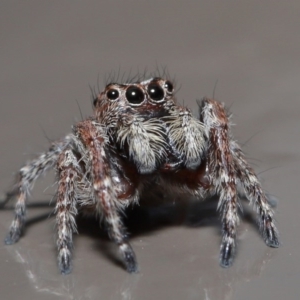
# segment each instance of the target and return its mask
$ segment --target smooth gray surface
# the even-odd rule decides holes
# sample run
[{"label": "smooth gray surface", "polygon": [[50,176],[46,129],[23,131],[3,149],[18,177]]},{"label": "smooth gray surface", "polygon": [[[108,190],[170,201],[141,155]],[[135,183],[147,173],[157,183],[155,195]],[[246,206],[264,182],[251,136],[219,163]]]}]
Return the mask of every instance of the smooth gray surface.
[{"label": "smooth gray surface", "polygon": [[[54,238],[54,218],[45,218],[28,226],[25,236],[17,244],[10,246],[0,245],[0,283],[1,299],[211,299],[265,299],[298,299],[300,278],[299,195],[300,155],[299,151],[300,79],[300,34],[299,1],[161,1],[1,1],[0,8],[0,179],[0,191],[6,191],[11,183],[13,174],[24,162],[45,149],[48,143],[45,134],[53,140],[69,132],[72,124],[81,118],[76,100],[84,117],[92,114],[89,85],[104,88],[103,80],[111,71],[132,73],[146,68],[151,71],[166,66],[180,88],[177,99],[196,110],[196,100],[206,95],[212,96],[215,84],[218,79],[215,97],[228,105],[233,113],[234,134],[242,144],[252,137],[244,148],[251,161],[262,178],[265,189],[279,199],[276,216],[283,246],[276,250],[267,248],[251,222],[241,221],[238,254],[232,268],[224,270],[218,266],[218,258],[220,237],[218,228],[211,220],[195,228],[178,221],[182,206],[174,205],[154,212],[149,219],[143,220],[143,227],[139,228],[138,222],[130,230],[134,232],[131,241],[137,255],[141,270],[138,275],[129,275],[113,260],[115,248],[93,224],[84,223],[79,230],[83,233],[76,237],[74,267],[72,275],[63,276],[58,273]],[[33,207],[29,209],[29,219],[49,214],[53,208],[46,206],[54,193],[51,174],[37,184],[32,195],[32,203],[46,203],[45,207]],[[12,211],[9,207],[0,211],[0,238],[4,238],[12,218]],[[166,227],[158,225],[160,218],[171,219]],[[90,228],[97,233],[90,234]]]}]

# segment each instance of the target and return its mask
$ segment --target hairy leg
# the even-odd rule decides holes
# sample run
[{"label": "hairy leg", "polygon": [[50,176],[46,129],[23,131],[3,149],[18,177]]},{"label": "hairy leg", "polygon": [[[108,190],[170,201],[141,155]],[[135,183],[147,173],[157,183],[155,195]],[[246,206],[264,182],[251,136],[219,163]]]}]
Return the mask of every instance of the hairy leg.
[{"label": "hairy leg", "polygon": [[72,239],[73,232],[76,232],[76,224],[75,217],[77,214],[77,210],[76,206],[77,202],[77,184],[82,174],[77,159],[71,150],[67,148],[59,157],[57,166],[58,174],[58,188],[55,212],[56,216],[56,223],[58,235],[57,239],[58,257],[58,262],[59,268],[62,274],[68,274],[71,270],[71,263],[73,244],[73,237]]},{"label": "hairy leg", "polygon": [[273,247],[279,247],[280,244],[279,241],[278,231],[274,223],[273,218],[273,212],[266,196],[253,169],[249,165],[246,160],[244,155],[237,143],[231,140],[231,150],[233,154],[236,167],[237,178],[239,178],[240,183],[244,190],[245,195],[250,202],[254,207],[259,217],[259,227],[265,241],[268,246]]},{"label": "hairy leg", "polygon": [[236,234],[238,222],[238,211],[237,213],[238,204],[236,184],[236,178],[233,159],[230,149],[229,122],[227,118],[226,113],[222,104],[214,100],[207,99],[203,99],[200,109],[200,116],[207,129],[208,145],[207,153],[210,181],[214,188],[214,192],[218,193],[220,198],[219,199],[218,208],[221,214],[222,224],[222,239],[220,251],[220,263],[222,267],[227,267],[231,265],[234,257],[236,244]]},{"label": "hairy leg", "polygon": [[34,159],[21,168],[19,172],[17,182],[11,192],[7,193],[7,196],[3,203],[6,203],[15,196],[17,196],[17,202],[15,208],[15,217],[10,227],[10,229],[5,241],[6,244],[12,244],[18,241],[22,233],[25,224],[26,206],[26,201],[29,193],[32,188],[35,181],[50,168],[54,166],[59,155],[63,150],[72,140],[72,136],[68,135],[61,141],[53,143],[47,152],[41,154],[38,158]]},{"label": "hairy leg", "polygon": [[94,192],[97,203],[96,204],[97,210],[104,220],[108,228],[110,238],[119,246],[119,249],[128,272],[132,273],[138,271],[138,266],[136,261],[134,252],[127,241],[127,237],[117,208],[117,203],[116,190],[113,184],[111,176],[111,166],[109,163],[107,155],[107,146],[108,138],[104,128],[93,121],[88,120],[78,124],[75,130],[78,137],[86,148],[91,161],[91,173]]}]

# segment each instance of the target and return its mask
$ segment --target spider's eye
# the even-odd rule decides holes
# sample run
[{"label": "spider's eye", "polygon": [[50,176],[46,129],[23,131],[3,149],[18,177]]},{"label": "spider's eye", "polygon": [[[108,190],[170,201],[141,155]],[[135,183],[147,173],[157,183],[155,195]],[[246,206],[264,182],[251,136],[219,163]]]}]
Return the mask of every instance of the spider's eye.
[{"label": "spider's eye", "polygon": [[126,97],[128,101],[129,102],[133,104],[139,104],[143,102],[144,100],[144,95],[143,91],[139,88],[135,86],[132,86],[128,88],[126,92]]},{"label": "spider's eye", "polygon": [[110,89],[106,94],[107,98],[110,100],[116,100],[119,96],[119,91],[115,89]]},{"label": "spider's eye", "polygon": [[171,94],[172,93],[174,88],[172,83],[170,81],[166,81],[164,85],[164,86],[166,89],[168,94]]},{"label": "spider's eye", "polygon": [[93,106],[95,107],[97,103],[98,99],[99,98],[95,98],[93,101]]},{"label": "spider's eye", "polygon": [[157,101],[163,100],[164,96],[164,92],[162,88],[159,84],[155,83],[150,83],[148,86],[148,93],[151,99]]}]

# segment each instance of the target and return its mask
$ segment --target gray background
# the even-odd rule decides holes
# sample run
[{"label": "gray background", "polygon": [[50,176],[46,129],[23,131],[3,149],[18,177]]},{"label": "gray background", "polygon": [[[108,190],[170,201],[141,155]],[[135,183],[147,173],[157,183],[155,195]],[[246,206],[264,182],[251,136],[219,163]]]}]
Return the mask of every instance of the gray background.
[{"label": "gray background", "polygon": [[[233,114],[235,136],[243,144],[249,139],[244,148],[251,162],[263,180],[264,188],[279,199],[276,216],[283,246],[276,250],[268,248],[263,242],[252,222],[243,219],[239,228],[239,243],[238,254],[232,268],[224,270],[218,266],[220,236],[216,215],[191,225],[191,219],[198,213],[191,202],[185,205],[178,201],[160,206],[142,208],[133,215],[130,230],[133,234],[131,241],[137,255],[141,270],[137,275],[128,275],[115,260],[115,248],[93,222],[83,222],[79,229],[81,233],[75,240],[75,253],[73,274],[66,276],[59,275],[57,268],[54,235],[54,219],[47,217],[52,210],[48,205],[54,193],[52,173],[37,184],[32,194],[32,204],[43,203],[29,208],[29,224],[25,236],[14,246],[0,245],[0,283],[1,299],[224,299],[298,299],[300,278],[299,231],[299,187],[300,155],[299,151],[300,77],[300,0],[280,1],[170,1],[2,1],[0,5],[0,189],[5,193],[12,182],[13,173],[27,160],[47,148],[48,139],[56,139],[69,132],[72,124],[81,119],[79,107],[84,118],[92,113],[89,85],[102,89],[107,76],[112,72],[135,73],[146,68],[151,72],[166,67],[180,88],[176,97],[192,109],[196,109],[195,99],[212,95],[217,80],[215,97],[229,106]],[[0,212],[0,238],[4,238],[12,218],[12,210],[10,205]]]}]

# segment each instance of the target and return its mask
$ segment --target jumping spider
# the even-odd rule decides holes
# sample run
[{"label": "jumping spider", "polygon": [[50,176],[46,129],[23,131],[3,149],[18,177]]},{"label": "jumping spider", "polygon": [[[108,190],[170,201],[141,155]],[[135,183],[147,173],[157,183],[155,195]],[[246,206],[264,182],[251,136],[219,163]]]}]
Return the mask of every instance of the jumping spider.
[{"label": "jumping spider", "polygon": [[199,103],[199,118],[194,117],[186,107],[177,105],[175,101],[173,84],[168,80],[156,77],[139,82],[123,84],[111,83],[94,100],[94,116],[73,126],[73,132],[62,139],[53,143],[48,151],[28,163],[20,169],[17,182],[12,191],[7,194],[6,202],[14,196],[18,196],[15,208],[15,217],[5,240],[5,244],[12,244],[18,241],[24,228],[27,197],[36,179],[52,167],[56,168],[58,180],[55,211],[56,215],[57,232],[58,264],[62,274],[70,273],[73,242],[72,236],[76,229],[76,216],[79,210],[88,211],[101,216],[106,224],[110,237],[118,246],[128,273],[137,272],[138,266],[134,252],[128,241],[120,215],[121,211],[130,204],[138,202],[146,187],[151,188],[155,186],[184,191],[199,198],[214,194],[219,194],[218,209],[221,215],[222,227],[222,240],[220,250],[220,265],[228,268],[232,263],[236,246],[236,236],[238,221],[238,189],[250,201],[258,215],[260,230],[267,245],[271,247],[279,247],[278,232],[273,222],[273,213],[256,175],[245,159],[244,155],[231,134],[229,120],[223,105],[215,100],[205,98]]}]

